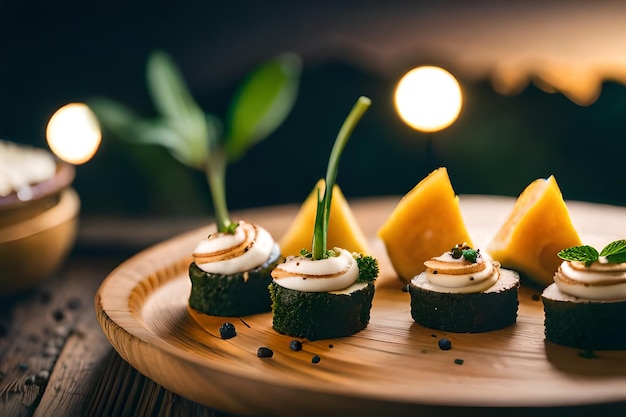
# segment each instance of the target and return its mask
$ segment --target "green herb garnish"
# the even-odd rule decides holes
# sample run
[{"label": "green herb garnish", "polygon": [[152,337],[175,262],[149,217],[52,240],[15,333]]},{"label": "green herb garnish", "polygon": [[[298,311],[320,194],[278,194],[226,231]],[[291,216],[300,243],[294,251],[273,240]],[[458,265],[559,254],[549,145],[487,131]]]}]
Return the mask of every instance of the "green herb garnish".
[{"label": "green herb garnish", "polygon": [[371,256],[367,255],[358,254],[354,254],[354,257],[357,263],[359,271],[359,275],[358,282],[371,282],[375,281],[378,276],[379,272],[379,265],[377,259]]},{"label": "green herb garnish", "polygon": [[480,255],[479,250],[476,250],[468,246],[468,245],[464,243],[462,244],[458,244],[453,247],[449,252],[453,259],[459,259],[463,256],[468,262],[475,263]]},{"label": "green herb garnish", "polygon": [[609,263],[621,263],[626,262],[626,239],[622,239],[610,243],[607,245],[599,252],[593,247],[587,245],[571,247],[560,251],[557,255],[562,259],[568,261],[574,261],[583,262],[587,267],[599,260],[600,257],[604,257]]},{"label": "green herb garnish", "polygon": [[370,99],[363,96],[359,98],[344,122],[340,130],[333,146],[329,160],[326,174],[324,195],[320,199],[320,192],[318,188],[318,201],[312,243],[312,258],[315,260],[324,259],[332,255],[327,252],[327,238],[328,226],[332,196],[332,190],[335,183],[337,174],[339,159],[344,148],[350,136],[356,125],[371,103]]},{"label": "green herb garnish", "polygon": [[183,164],[205,172],[210,189],[218,232],[232,233],[238,224],[230,222],[226,201],[225,178],[227,165],[241,158],[249,148],[267,137],[280,126],[290,112],[296,100],[301,69],[300,57],[290,54],[284,54],[259,66],[240,84],[232,100],[224,124],[216,116],[204,113],[193,98],[178,69],[171,58],[163,52],[157,51],[150,56],[147,63],[147,77],[148,89],[158,115],[155,119],[142,119],[123,105],[108,99],[94,99],[88,103],[102,124],[115,135],[130,142],[161,145],[167,149],[173,157]]},{"label": "green herb garnish", "polygon": [[472,263],[476,263],[477,258],[479,254],[480,253],[476,250],[469,248],[471,249],[464,249],[462,252],[463,257],[468,261]]}]

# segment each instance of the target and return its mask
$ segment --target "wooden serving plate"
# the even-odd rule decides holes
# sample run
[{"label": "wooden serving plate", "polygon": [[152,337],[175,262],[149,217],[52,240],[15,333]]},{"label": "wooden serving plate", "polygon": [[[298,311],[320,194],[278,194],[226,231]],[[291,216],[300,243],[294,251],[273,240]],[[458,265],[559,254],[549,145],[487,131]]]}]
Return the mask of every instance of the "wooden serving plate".
[{"label": "wooden serving plate", "polygon": [[[544,341],[543,310],[537,291],[525,286],[521,289],[518,322],[509,328],[482,334],[456,334],[431,330],[415,324],[410,316],[409,297],[401,288],[376,233],[399,200],[399,196],[351,201],[351,206],[382,266],[368,328],[352,337],[303,343],[302,351],[291,351],[289,345],[292,338],[278,334],[271,328],[271,313],[238,318],[213,317],[190,313],[187,306],[190,284],[187,273],[191,252],[201,237],[209,233],[210,227],[192,231],[147,249],[122,264],[107,277],[96,294],[95,307],[100,324],[114,348],[137,370],[173,392],[210,407],[237,414],[285,416],[346,415],[436,415],[446,410],[462,415],[480,411],[481,416],[495,410],[545,410],[598,407],[626,404],[626,351],[597,351],[591,359],[576,349],[557,346]],[[600,247],[612,240],[624,237],[626,230],[626,208],[568,201],[571,217],[585,243]],[[462,213],[477,247],[486,244],[513,207],[514,198],[465,195],[460,197]],[[238,212],[234,217],[260,223],[276,236],[281,236],[295,215],[297,206],[281,206]],[[236,325],[237,337],[220,340],[218,329],[226,320]],[[270,358],[257,358],[258,347],[270,347],[275,354]],[[452,348],[445,351],[438,348],[438,340],[443,337],[451,340]],[[315,355],[320,357],[319,363],[312,363]]]}]

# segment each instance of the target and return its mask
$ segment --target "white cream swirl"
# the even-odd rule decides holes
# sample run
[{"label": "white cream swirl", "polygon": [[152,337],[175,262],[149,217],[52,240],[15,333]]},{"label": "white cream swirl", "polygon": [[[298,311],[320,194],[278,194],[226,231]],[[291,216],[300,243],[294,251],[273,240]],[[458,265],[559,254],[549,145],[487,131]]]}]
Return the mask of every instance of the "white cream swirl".
[{"label": "white cream swirl", "polygon": [[221,274],[233,274],[248,271],[261,265],[267,261],[273,249],[274,241],[270,233],[262,227],[244,221],[240,221],[233,234],[217,232],[200,241],[193,252],[194,261],[199,268],[208,273]]},{"label": "white cream swirl", "polygon": [[11,142],[0,140],[0,197],[6,196],[17,191],[19,199],[26,200],[30,198],[21,198],[20,193],[27,195],[29,186],[53,177],[56,171],[56,163],[54,157],[48,152],[42,149],[22,145],[18,145]]},{"label": "white cream swirl", "polygon": [[449,251],[440,256],[430,259],[424,263],[427,268],[425,274],[434,289],[441,292],[456,293],[467,293],[482,292],[490,288],[498,281],[500,274],[500,263],[486,260],[480,255],[476,258],[476,262],[471,262],[462,257],[458,258],[454,258]]},{"label": "white cream swirl", "polygon": [[561,263],[554,277],[554,281],[561,292],[584,299],[597,300],[619,300],[626,299],[626,263],[608,263],[604,258],[600,258],[600,260],[586,267],[584,263],[575,261],[565,261]]},{"label": "white cream swirl", "polygon": [[333,248],[337,256],[319,260],[315,260],[302,256],[291,256],[286,259],[284,263],[279,264],[272,272],[272,276],[277,284],[289,289],[308,292],[328,292],[344,290],[356,282],[359,276],[359,271],[357,262],[350,251],[340,248]]}]

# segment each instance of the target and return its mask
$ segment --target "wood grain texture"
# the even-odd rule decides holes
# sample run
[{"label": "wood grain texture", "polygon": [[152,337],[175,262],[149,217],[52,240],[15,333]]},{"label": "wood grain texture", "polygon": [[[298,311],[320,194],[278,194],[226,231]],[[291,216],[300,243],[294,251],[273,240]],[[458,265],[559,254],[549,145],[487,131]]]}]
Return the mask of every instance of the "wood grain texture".
[{"label": "wood grain texture", "polygon": [[23,417],[32,416],[40,417],[53,416],[81,416],[83,404],[89,401],[88,395],[97,365],[112,349],[99,326],[87,300],[91,300],[107,271],[120,263],[120,259],[100,259],[86,261],[72,260],[36,289],[10,297],[0,299],[0,320],[6,334],[0,334],[0,416]]},{"label": "wood grain texture", "polygon": [[[518,324],[497,331],[480,334],[456,334],[430,330],[415,324],[411,318],[408,294],[400,290],[402,285],[391,269],[376,231],[393,209],[399,199],[390,197],[352,202],[352,207],[381,264],[381,275],[373,305],[371,322],[365,330],[351,337],[304,343],[303,351],[295,352],[288,348],[292,338],[280,335],[271,329],[271,313],[232,319],[191,314],[186,306],[190,285],[186,274],[192,249],[209,228],[195,230],[157,245],[128,260],[110,274],[96,294],[95,306],[98,319],[111,343],[121,356],[140,372],[172,391],[201,404],[236,414],[255,415],[342,415],[356,412],[366,415],[408,415],[420,412],[426,414],[461,406],[466,411],[487,407],[491,410],[514,407],[604,407],[608,404],[626,405],[626,352],[596,352],[592,359],[583,358],[577,350],[553,345],[544,341],[542,305],[530,288],[521,288]],[[585,242],[599,246],[620,236],[626,228],[626,208],[569,202],[572,219]],[[513,206],[514,198],[461,196],[461,208],[473,239],[480,245],[490,238]],[[287,206],[260,209],[239,213],[242,218],[261,224],[276,236],[284,232],[298,207]],[[234,322],[238,333],[235,338],[224,340],[217,338],[219,326],[226,321]],[[275,351],[272,358],[258,358],[256,352],[262,345]],[[437,342],[442,336],[452,341],[452,349],[445,351],[438,348]],[[314,354],[321,358],[319,363],[311,363]]]}]

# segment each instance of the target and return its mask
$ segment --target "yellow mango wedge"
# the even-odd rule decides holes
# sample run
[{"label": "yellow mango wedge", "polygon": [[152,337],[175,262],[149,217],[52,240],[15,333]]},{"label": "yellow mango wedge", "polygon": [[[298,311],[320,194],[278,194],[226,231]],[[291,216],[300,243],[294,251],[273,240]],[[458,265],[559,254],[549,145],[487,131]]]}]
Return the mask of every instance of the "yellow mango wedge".
[{"label": "yellow mango wedge", "polygon": [[538,179],[529,184],[519,196],[508,218],[487,246],[487,251],[493,259],[499,261],[504,267],[515,269],[537,283],[545,287],[553,282],[553,276],[561,262],[557,255],[560,250],[573,246],[583,245],[581,240],[571,221],[568,209],[563,199],[562,194],[554,177],[550,176],[546,179]]},{"label": "yellow mango wedge", "polygon": [[451,185],[446,167],[441,167],[432,172],[403,197],[382,227],[378,230],[378,235],[384,243],[391,263],[398,276],[407,283],[416,275],[425,270],[424,261],[450,250],[455,244],[466,242],[471,247],[472,243],[461,214],[458,199]]},{"label": "yellow mango wedge", "polygon": [[[335,184],[333,188],[327,239],[327,248],[340,247],[353,252],[371,255],[371,251],[366,239],[355,218],[339,186]],[[320,195],[323,196],[325,180],[321,179],[317,183],[300,208],[292,223],[279,242],[283,256],[298,255],[302,249],[311,250],[312,241],[317,205],[317,190],[320,189]]]}]

